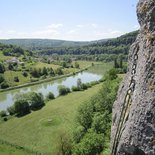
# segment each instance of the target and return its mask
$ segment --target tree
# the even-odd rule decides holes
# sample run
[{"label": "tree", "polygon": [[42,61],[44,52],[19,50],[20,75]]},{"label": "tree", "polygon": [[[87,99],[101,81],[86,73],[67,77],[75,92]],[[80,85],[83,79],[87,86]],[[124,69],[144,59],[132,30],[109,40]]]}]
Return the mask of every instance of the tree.
[{"label": "tree", "polygon": [[56,75],[55,74],[53,69],[52,66],[49,70],[49,74],[52,76]]},{"label": "tree", "polygon": [[104,135],[102,134],[98,134],[94,132],[88,132],[83,138],[80,143],[76,144],[74,147],[73,151],[73,155],[95,155],[100,154],[103,148],[104,140]]},{"label": "tree", "polygon": [[15,114],[15,110],[14,106],[10,106],[12,107],[8,107],[7,110],[10,115],[14,115]]},{"label": "tree", "polygon": [[46,67],[43,67],[42,74],[44,75],[48,75],[48,72]]},{"label": "tree", "polygon": [[61,68],[57,68],[55,71],[55,73],[59,75],[63,75],[63,72]]},{"label": "tree", "polygon": [[1,89],[5,89],[9,87],[9,84],[4,80],[0,85]]},{"label": "tree", "polygon": [[119,65],[116,58],[114,60],[114,68],[119,68]]},{"label": "tree", "polygon": [[80,78],[78,78],[77,81],[77,87],[80,91],[82,88],[82,82]]},{"label": "tree", "polygon": [[0,73],[4,73],[5,72],[5,68],[3,64],[3,63],[0,62]]},{"label": "tree", "polygon": [[30,108],[28,102],[29,101],[23,100],[17,100],[17,102],[16,100],[14,104],[15,112],[17,115],[18,116],[22,116],[29,113],[30,112]]},{"label": "tree", "polygon": [[1,74],[0,77],[0,84],[5,80],[3,76]]},{"label": "tree", "polygon": [[80,68],[79,64],[76,62],[75,63],[75,68]]},{"label": "tree", "polygon": [[49,92],[49,93],[46,98],[48,99],[46,100],[50,100],[55,99],[55,97],[53,93],[51,92]]},{"label": "tree", "polygon": [[83,126],[85,129],[86,130],[91,127],[92,120],[93,114],[93,107],[92,103],[88,103],[90,102],[83,104],[78,108],[78,110],[77,121],[79,125]]},{"label": "tree", "polygon": [[33,69],[32,70],[30,73],[32,76],[37,78],[40,77],[39,71],[35,68]]},{"label": "tree", "polygon": [[7,116],[7,115],[6,111],[2,110],[4,111],[0,111],[0,116],[3,117]]},{"label": "tree", "polygon": [[9,63],[8,68],[9,70],[13,70],[14,68],[13,64]]},{"label": "tree", "polygon": [[17,75],[15,78],[14,76],[14,81],[17,82],[19,82],[19,79]]},{"label": "tree", "polygon": [[41,93],[31,92],[29,93],[27,93],[26,96],[27,99],[30,107],[30,109],[35,110],[39,109],[45,105],[44,101],[43,96]]},{"label": "tree", "polygon": [[65,86],[61,85],[63,86],[60,86],[58,87],[59,91],[59,95],[67,95],[70,91],[70,89]]},{"label": "tree", "polygon": [[59,132],[57,140],[58,141],[57,148],[57,153],[55,154],[60,155],[71,155],[72,146],[72,142],[70,136],[63,130]]}]

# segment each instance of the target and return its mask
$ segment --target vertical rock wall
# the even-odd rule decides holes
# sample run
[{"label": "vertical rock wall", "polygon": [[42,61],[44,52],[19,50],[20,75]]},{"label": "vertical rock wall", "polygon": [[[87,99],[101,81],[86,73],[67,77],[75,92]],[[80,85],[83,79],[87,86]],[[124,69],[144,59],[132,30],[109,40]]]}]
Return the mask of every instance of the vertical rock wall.
[{"label": "vertical rock wall", "polygon": [[139,34],[134,44],[130,48],[129,57],[128,64],[129,62],[128,72],[119,90],[118,95],[113,107],[112,127],[111,140],[111,155],[155,155],[155,0],[140,0],[137,6],[137,12],[138,20],[141,26]]}]

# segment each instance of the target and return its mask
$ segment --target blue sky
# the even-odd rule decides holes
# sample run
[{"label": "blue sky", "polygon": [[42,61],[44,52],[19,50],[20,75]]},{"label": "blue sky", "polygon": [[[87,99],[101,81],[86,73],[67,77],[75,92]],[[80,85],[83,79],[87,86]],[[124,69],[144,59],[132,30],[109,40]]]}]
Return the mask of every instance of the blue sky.
[{"label": "blue sky", "polygon": [[136,4],[139,0],[1,0],[0,9],[0,38],[6,39],[11,38],[41,38],[58,39],[82,41],[109,38],[120,36],[122,34],[135,30],[139,28],[136,15]]}]

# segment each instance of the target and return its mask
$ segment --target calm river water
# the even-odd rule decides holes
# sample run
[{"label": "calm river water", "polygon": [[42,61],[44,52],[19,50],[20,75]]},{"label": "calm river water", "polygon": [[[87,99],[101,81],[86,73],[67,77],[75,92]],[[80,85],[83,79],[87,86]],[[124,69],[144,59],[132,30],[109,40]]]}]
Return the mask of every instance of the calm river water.
[{"label": "calm river water", "polygon": [[17,94],[29,92],[34,91],[34,92],[38,92],[42,93],[44,97],[50,92],[53,92],[56,98],[58,95],[58,86],[62,85],[66,86],[70,88],[73,86],[76,86],[77,82],[77,79],[80,78],[83,83],[85,83],[99,80],[100,79],[101,79],[103,73],[102,72],[98,73],[94,73],[95,68],[99,68],[102,66],[95,66],[90,69],[90,70],[79,73],[74,76],[72,76],[65,78],[53,81],[40,84],[17,89],[16,90],[12,90],[5,92],[0,93],[0,111],[3,110],[5,110],[14,103],[14,99]]}]

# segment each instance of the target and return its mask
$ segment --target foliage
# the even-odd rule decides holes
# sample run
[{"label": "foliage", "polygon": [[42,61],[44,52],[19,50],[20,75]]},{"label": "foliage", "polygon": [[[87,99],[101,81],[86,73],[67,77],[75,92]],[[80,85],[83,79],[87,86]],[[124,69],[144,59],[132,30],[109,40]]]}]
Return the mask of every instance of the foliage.
[{"label": "foliage", "polygon": [[9,115],[13,115],[17,112],[15,112],[15,107],[13,106],[9,107],[8,106],[7,110],[9,114]]},{"label": "foliage", "polygon": [[3,75],[0,75],[0,83],[1,83],[5,80]]},{"label": "foliage", "polygon": [[64,74],[61,68],[58,68],[55,70],[55,74],[59,75],[63,75]]},{"label": "foliage", "polygon": [[102,134],[98,134],[94,132],[89,132],[87,133],[86,133],[81,142],[81,143],[76,144],[73,151],[73,155],[95,155],[100,153],[103,149],[104,139],[104,135]]},{"label": "foliage", "polygon": [[117,78],[117,72],[118,74],[117,69],[113,68],[112,69],[108,71],[108,73],[105,77],[110,80],[113,80]]},{"label": "foliage", "polygon": [[138,31],[136,31],[126,34],[114,39],[104,40],[98,41],[93,43],[93,42],[87,45],[76,47],[58,47],[60,48],[54,47],[46,48],[42,48],[42,50],[40,50],[40,54],[46,55],[50,55],[54,53],[56,53],[60,55],[66,55],[64,54],[71,55],[89,55],[106,54],[125,54],[127,55],[130,45],[134,42],[138,33]]},{"label": "foliage", "polygon": [[70,93],[70,89],[65,86],[61,85],[63,86],[60,86],[58,87],[59,91],[59,95],[68,95],[66,94]]},{"label": "foliage", "polygon": [[17,115],[18,116],[22,116],[29,113],[30,112],[30,108],[28,102],[25,100],[17,100],[17,102],[16,100],[14,104],[15,112]]},{"label": "foliage", "polygon": [[6,111],[2,110],[4,111],[0,111],[0,116],[3,117],[7,116],[7,115]]},{"label": "foliage", "polygon": [[60,155],[71,155],[72,145],[71,139],[69,135],[63,130],[61,130],[62,131],[59,131],[58,136],[58,140],[57,144],[58,142],[57,147],[57,153],[55,154]]},{"label": "foliage", "polygon": [[84,103],[79,107],[78,112],[76,119],[78,125],[77,125],[76,129],[73,133],[74,146],[73,149],[73,155],[91,155],[100,154],[103,150],[107,148],[105,146],[110,137],[111,120],[112,106],[114,101],[116,97],[118,86],[120,80],[114,75],[117,75],[113,69],[112,70],[108,72],[103,84],[102,89],[97,93],[99,94],[95,96],[88,102]]},{"label": "foliage", "polygon": [[47,100],[51,100],[56,98],[55,97],[53,93],[51,92],[49,92],[46,98]]},{"label": "foliage", "polygon": [[28,93],[27,92],[26,97],[27,98],[30,108],[32,109],[30,110],[35,110],[39,109],[45,105],[43,97],[44,96],[40,93],[32,92]]},{"label": "foliage", "polygon": [[9,87],[9,84],[5,81],[3,81],[0,85],[1,89],[5,89]]},{"label": "foliage", "polygon": [[5,68],[3,64],[3,63],[0,62],[0,73],[4,73],[5,72]]},{"label": "foliage", "polygon": [[19,79],[17,75],[15,78],[14,76],[14,81],[17,82],[19,82]]}]

